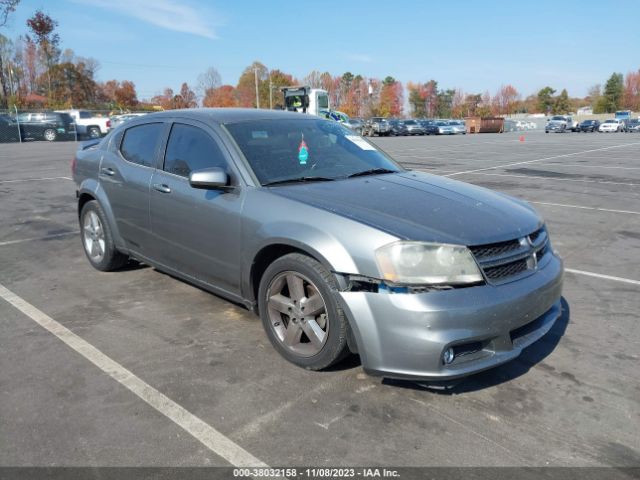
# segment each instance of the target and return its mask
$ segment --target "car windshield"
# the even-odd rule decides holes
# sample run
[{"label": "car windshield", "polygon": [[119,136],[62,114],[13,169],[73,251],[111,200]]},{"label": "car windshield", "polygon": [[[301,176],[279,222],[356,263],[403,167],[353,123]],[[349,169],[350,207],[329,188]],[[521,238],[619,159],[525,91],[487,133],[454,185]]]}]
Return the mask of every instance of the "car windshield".
[{"label": "car windshield", "polygon": [[404,121],[405,125],[416,125],[416,122],[413,120],[406,120],[408,121]]},{"label": "car windshield", "polygon": [[361,172],[383,173],[387,171],[397,172],[404,170],[373,145],[340,124],[320,119],[281,119],[255,120],[226,124],[226,128],[237,144],[262,185],[292,181],[334,180],[348,177]]},{"label": "car windshield", "polygon": [[441,126],[448,126],[446,122],[442,121],[437,121],[439,122],[435,122],[436,125]]},{"label": "car windshield", "polygon": [[565,117],[559,116],[555,116],[551,118],[551,120],[558,121],[564,121],[566,120]]},{"label": "car windshield", "polygon": [[606,120],[604,123],[613,124],[618,122],[615,120]]}]

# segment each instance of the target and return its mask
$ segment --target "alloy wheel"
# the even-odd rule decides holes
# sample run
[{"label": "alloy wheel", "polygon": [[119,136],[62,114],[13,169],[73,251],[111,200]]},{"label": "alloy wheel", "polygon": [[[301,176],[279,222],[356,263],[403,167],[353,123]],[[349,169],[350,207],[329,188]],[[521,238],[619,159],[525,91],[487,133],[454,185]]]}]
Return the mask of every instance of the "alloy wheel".
[{"label": "alloy wheel", "polygon": [[89,210],[85,215],[83,221],[83,242],[87,254],[94,263],[100,263],[104,258],[106,246],[104,229],[101,220],[94,210]]},{"label": "alloy wheel", "polygon": [[305,276],[297,272],[286,271],[274,276],[267,290],[267,305],[270,324],[276,337],[283,346],[294,354],[304,357],[310,357],[319,353],[327,342],[329,330],[329,326],[326,303],[316,286]]}]

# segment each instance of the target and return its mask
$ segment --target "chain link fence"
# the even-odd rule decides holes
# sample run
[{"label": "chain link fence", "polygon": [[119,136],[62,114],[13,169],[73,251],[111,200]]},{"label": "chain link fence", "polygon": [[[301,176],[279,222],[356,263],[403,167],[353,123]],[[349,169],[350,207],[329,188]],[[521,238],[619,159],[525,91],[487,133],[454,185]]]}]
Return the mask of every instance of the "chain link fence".
[{"label": "chain link fence", "polygon": [[36,141],[78,141],[103,137],[111,129],[138,116],[143,115],[150,112],[129,112],[125,113],[94,110],[0,110],[0,143],[18,143]]}]

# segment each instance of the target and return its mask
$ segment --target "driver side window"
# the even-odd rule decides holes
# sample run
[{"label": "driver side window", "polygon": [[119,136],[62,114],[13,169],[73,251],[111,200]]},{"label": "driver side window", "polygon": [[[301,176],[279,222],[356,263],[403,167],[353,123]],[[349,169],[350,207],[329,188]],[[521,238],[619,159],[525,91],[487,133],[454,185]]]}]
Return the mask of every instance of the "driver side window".
[{"label": "driver side window", "polygon": [[226,160],[219,146],[209,134],[200,128],[184,124],[174,123],[171,130],[166,151],[163,170],[169,173],[184,177],[188,177],[191,171],[200,170],[214,167],[218,167],[228,171]]}]

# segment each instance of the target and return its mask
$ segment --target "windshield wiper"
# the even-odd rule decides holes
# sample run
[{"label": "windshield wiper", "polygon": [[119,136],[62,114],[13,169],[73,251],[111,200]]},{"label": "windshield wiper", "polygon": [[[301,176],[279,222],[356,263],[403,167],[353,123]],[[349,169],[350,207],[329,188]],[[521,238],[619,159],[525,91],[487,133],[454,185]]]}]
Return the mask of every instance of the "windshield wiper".
[{"label": "windshield wiper", "polygon": [[354,173],[347,176],[346,178],[350,178],[362,176],[393,173],[398,173],[398,171],[384,168],[375,168],[373,169],[367,170],[359,172]]},{"label": "windshield wiper", "polygon": [[262,184],[262,186],[270,186],[282,184],[293,183],[315,182],[326,181],[334,181],[335,179],[333,178],[317,176],[304,176],[302,177],[292,178],[288,179],[278,180]]}]

